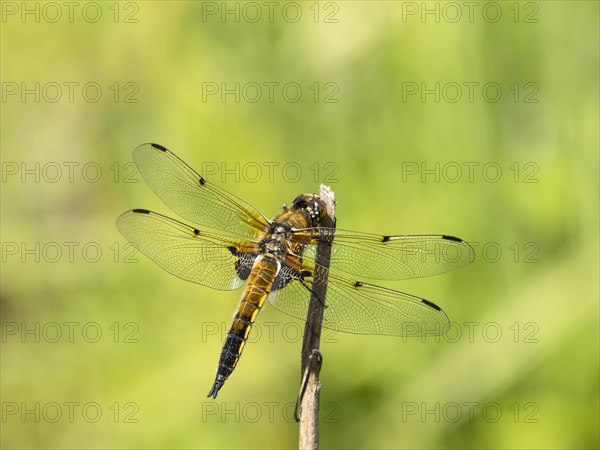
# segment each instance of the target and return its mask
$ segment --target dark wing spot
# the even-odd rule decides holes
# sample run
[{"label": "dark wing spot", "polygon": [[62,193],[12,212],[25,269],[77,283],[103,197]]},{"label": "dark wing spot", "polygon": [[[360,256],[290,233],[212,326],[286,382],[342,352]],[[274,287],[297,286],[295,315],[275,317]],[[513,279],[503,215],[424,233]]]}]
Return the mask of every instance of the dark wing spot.
[{"label": "dark wing spot", "polygon": [[200,177],[199,182],[199,183],[202,187],[206,182],[206,180],[202,177]]},{"label": "dark wing spot", "polygon": [[391,237],[386,235],[385,234],[382,238],[382,242],[387,242],[391,240]]},{"label": "dark wing spot", "polygon": [[133,209],[132,211],[133,213],[148,214],[150,213],[150,211],[145,209]]},{"label": "dark wing spot", "polygon": [[272,291],[282,289],[288,285],[291,282],[295,280],[303,280],[303,278],[305,271],[301,272],[294,269],[290,266],[284,263],[282,263],[281,267],[287,270],[280,270],[274,282],[272,287]]},{"label": "dark wing spot", "polygon": [[442,237],[443,239],[452,241],[457,242],[463,242],[463,240],[459,238],[452,236],[447,235],[443,235]]},{"label": "dark wing spot", "polygon": [[200,234],[201,233],[200,230],[196,229],[193,230],[195,236],[196,234],[196,236]]},{"label": "dark wing spot", "polygon": [[364,284],[362,282],[358,281],[356,281],[354,285],[354,287],[360,287]]},{"label": "dark wing spot", "polygon": [[166,148],[158,144],[153,143],[149,144],[154,148],[161,151],[166,152],[167,150]]},{"label": "dark wing spot", "polygon": [[432,302],[425,299],[421,299],[422,303],[423,303],[428,306],[429,306],[438,311],[441,311],[441,309],[439,306]]},{"label": "dark wing spot", "polygon": [[303,270],[305,271],[301,271],[300,274],[301,278],[307,278],[312,276],[312,272],[311,272],[307,270]]},{"label": "dark wing spot", "polygon": [[247,280],[250,274],[255,260],[257,255],[253,253],[243,252],[238,252],[235,246],[230,246],[226,248],[238,259],[235,262],[235,268],[239,278],[242,280]]}]

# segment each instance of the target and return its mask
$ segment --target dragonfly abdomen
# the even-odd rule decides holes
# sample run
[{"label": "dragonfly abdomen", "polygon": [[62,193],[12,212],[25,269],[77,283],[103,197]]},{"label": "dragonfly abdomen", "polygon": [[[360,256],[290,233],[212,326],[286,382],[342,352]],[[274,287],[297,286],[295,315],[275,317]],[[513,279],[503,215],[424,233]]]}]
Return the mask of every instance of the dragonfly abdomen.
[{"label": "dragonfly abdomen", "polygon": [[226,338],[220,357],[215,381],[207,397],[216,398],[218,392],[235,368],[239,360],[253,324],[256,318],[272,288],[280,267],[280,263],[272,257],[266,256],[259,256],[256,261],[248,278],[248,282]]}]

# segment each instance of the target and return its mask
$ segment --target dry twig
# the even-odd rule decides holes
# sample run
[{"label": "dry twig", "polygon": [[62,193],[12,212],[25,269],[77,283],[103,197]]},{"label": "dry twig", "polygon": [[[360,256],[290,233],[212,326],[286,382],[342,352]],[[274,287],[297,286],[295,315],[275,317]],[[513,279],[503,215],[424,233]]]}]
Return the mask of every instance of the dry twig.
[{"label": "dry twig", "polygon": [[[327,288],[328,271],[330,259],[332,235],[327,234],[318,243],[316,255],[316,266],[313,280],[312,291],[305,328],[301,357],[302,361],[302,383],[297,406],[297,419],[300,423],[299,448],[304,450],[317,449],[319,442],[319,399],[320,389],[319,374],[322,362],[322,356],[320,352],[320,340]],[[335,196],[328,186],[320,185],[320,197],[325,202],[327,209],[327,216],[322,223],[322,227],[335,228]]]}]

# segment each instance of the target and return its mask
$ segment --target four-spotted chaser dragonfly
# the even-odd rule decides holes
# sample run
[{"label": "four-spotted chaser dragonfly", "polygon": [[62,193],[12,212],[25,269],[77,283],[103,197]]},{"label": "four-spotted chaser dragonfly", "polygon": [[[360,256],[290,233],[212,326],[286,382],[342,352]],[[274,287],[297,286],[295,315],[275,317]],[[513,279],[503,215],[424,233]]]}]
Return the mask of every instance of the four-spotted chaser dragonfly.
[{"label": "four-spotted chaser dragonfly", "polygon": [[118,230],[143,253],[164,269],[177,277],[219,290],[234,290],[246,284],[220,356],[215,380],[208,396],[215,397],[236,366],[257,315],[266,300],[277,309],[293,317],[305,320],[314,279],[317,242],[325,236],[332,237],[330,263],[323,326],[327,328],[350,333],[392,335],[436,335],[445,333],[449,320],[440,307],[426,299],[356,280],[347,275],[382,280],[398,280],[435,275],[461,267],[474,260],[473,248],[461,239],[446,235],[391,236],[362,233],[318,226],[326,214],[324,202],[316,195],[299,195],[270,221],[249,204],[206,180],[169,150],[157,144],[145,144],[133,150],[133,158],[143,178],[169,208],[195,225],[190,225],[161,214],[144,209],[133,209],[121,215],[117,221]]}]

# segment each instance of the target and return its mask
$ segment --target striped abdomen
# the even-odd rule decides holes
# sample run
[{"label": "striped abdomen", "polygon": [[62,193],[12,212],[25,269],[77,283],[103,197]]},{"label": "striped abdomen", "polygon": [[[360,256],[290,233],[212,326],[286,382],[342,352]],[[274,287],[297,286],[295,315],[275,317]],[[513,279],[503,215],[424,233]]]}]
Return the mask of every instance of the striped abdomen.
[{"label": "striped abdomen", "polygon": [[207,397],[216,398],[218,392],[233,371],[238,362],[252,326],[268,295],[271,291],[280,267],[279,263],[274,258],[267,256],[259,256],[256,261],[248,278],[246,287],[229,331],[221,353],[215,381]]}]

